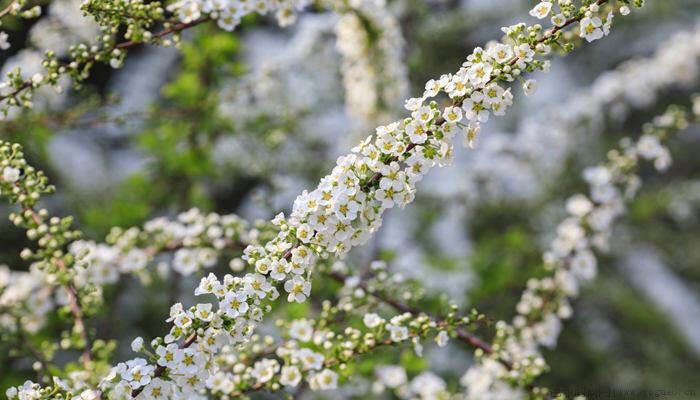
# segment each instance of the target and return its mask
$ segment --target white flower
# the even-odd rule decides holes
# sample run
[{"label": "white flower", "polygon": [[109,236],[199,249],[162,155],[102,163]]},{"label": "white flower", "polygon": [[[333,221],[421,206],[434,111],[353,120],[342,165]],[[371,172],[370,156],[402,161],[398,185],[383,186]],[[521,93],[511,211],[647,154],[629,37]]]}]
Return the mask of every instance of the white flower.
[{"label": "white flower", "polygon": [[236,17],[228,12],[224,11],[219,14],[219,18],[217,20],[217,25],[222,29],[229,32],[234,30],[236,26],[240,25],[240,18]]},{"label": "white flower", "polygon": [[271,289],[271,285],[263,275],[255,273],[256,274],[247,274],[244,278],[244,292],[247,296],[251,297],[266,298],[267,292]]},{"label": "white flower", "polygon": [[559,13],[561,14],[557,14],[551,17],[551,23],[557,27],[561,27],[562,26],[566,23],[566,19],[563,14]]},{"label": "white flower", "polygon": [[289,293],[288,298],[288,302],[296,302],[301,303],[305,301],[310,294],[311,284],[304,279],[300,276],[294,276],[294,278],[286,281],[284,285],[284,289]]},{"label": "white flower", "polygon": [[342,221],[351,221],[357,218],[357,215],[360,210],[360,204],[349,197],[350,196],[342,195],[337,198],[337,199],[332,208],[337,218]]},{"label": "white flower", "polygon": [[306,348],[301,348],[303,349],[298,350],[295,355],[297,359],[301,361],[303,366],[303,369],[308,370],[317,370],[323,368],[323,363],[325,359],[324,356],[311,350]]},{"label": "white flower", "polygon": [[642,157],[646,159],[651,159],[656,158],[659,154],[663,152],[664,148],[661,144],[659,138],[653,135],[645,134],[638,141],[636,146],[637,150]]},{"label": "white flower", "polygon": [[451,107],[453,106],[445,108],[445,109],[443,113],[443,117],[447,122],[451,123],[455,123],[460,122],[463,116],[462,109],[459,107]]},{"label": "white flower", "polygon": [[491,75],[493,68],[491,64],[483,63],[477,63],[470,67],[467,73],[471,81],[475,86],[479,86],[484,84],[490,81]]},{"label": "white flower", "polygon": [[19,179],[20,175],[20,170],[16,168],[10,167],[5,167],[3,170],[3,179],[5,182],[12,183],[16,182]]},{"label": "white flower", "polygon": [[597,17],[589,18],[591,17],[584,17],[580,22],[580,36],[590,42],[594,41],[603,37],[604,35],[602,28],[601,30],[602,23],[601,19]]},{"label": "white flower", "polygon": [[285,259],[278,260],[280,261],[273,262],[270,277],[275,280],[280,281],[285,279],[288,272],[290,272],[291,266]]},{"label": "white flower", "polygon": [[427,97],[432,97],[436,96],[439,92],[441,88],[440,82],[433,79],[432,79],[428,81],[427,80],[425,87],[424,96]]},{"label": "white flower", "polygon": [[190,313],[188,312],[182,312],[174,318],[174,325],[180,328],[185,328],[189,327],[192,323],[192,319]]},{"label": "white flower", "polygon": [[528,96],[532,95],[535,91],[537,86],[536,85],[536,81],[533,79],[527,79],[523,84],[523,89],[526,96]]},{"label": "white flower", "polygon": [[232,318],[235,318],[246,313],[249,309],[249,305],[247,301],[248,297],[245,293],[239,292],[227,292],[222,301],[220,302],[219,307],[226,315]]},{"label": "white flower", "polygon": [[620,11],[619,9],[621,15],[625,16],[629,14],[630,14],[630,8],[626,5],[622,5],[624,6],[620,7]]},{"label": "white flower", "polygon": [[136,352],[140,352],[145,349],[144,348],[144,342],[142,337],[137,337],[132,341],[131,346],[132,351]]},{"label": "white flower", "polygon": [[443,347],[446,346],[449,340],[449,336],[447,332],[445,331],[440,331],[436,337],[435,338],[436,343],[439,347]]},{"label": "white flower", "polygon": [[214,274],[210,273],[207,277],[203,277],[200,282],[194,293],[196,297],[197,296],[204,294],[214,293],[215,289],[220,285],[220,283]]},{"label": "white flower", "polygon": [[452,78],[448,84],[445,89],[451,98],[462,96],[466,94],[467,90],[470,86],[468,76],[464,74],[458,74]]},{"label": "white flower", "polygon": [[178,345],[174,343],[171,343],[166,346],[160,346],[156,349],[156,353],[159,357],[157,361],[158,365],[165,366],[163,367],[173,368],[180,363],[184,355]]},{"label": "white flower", "polygon": [[5,32],[0,32],[0,50],[8,50],[6,49],[10,48],[10,44],[7,39],[8,39],[9,35]]},{"label": "white flower", "polygon": [[154,400],[163,400],[170,399],[171,397],[172,384],[159,378],[155,378],[145,387],[142,393],[149,399]]},{"label": "white flower", "polygon": [[533,9],[531,9],[529,13],[530,15],[539,19],[542,19],[547,17],[551,11],[552,7],[552,3],[549,1],[542,1],[536,5]]},{"label": "white flower", "polygon": [[201,369],[202,365],[204,361],[204,355],[196,349],[190,347],[190,348],[181,349],[182,353],[182,358],[179,364],[175,368],[178,372],[192,375],[198,373]]},{"label": "white flower", "polygon": [[199,264],[206,268],[210,268],[216,265],[218,258],[217,252],[213,249],[209,248],[201,248],[197,253],[197,260]]},{"label": "white flower", "polygon": [[313,328],[309,320],[303,319],[299,319],[291,322],[289,330],[290,337],[299,340],[303,342],[308,342],[312,337],[313,332]]},{"label": "white flower", "polygon": [[388,325],[388,329],[390,333],[391,340],[394,342],[399,342],[408,339],[408,328],[404,326],[390,325]]},{"label": "white flower", "polygon": [[123,261],[120,265],[121,272],[133,272],[143,270],[147,266],[148,262],[148,256],[145,251],[135,248],[129,251],[124,257]]},{"label": "white flower", "polygon": [[296,387],[301,380],[302,376],[299,370],[296,366],[284,366],[281,371],[280,384],[290,387]]},{"label": "white flower", "polygon": [[212,310],[212,304],[208,303],[198,304],[196,306],[195,314],[194,312],[195,317],[202,321],[207,321],[205,322],[211,321],[214,315],[211,310]]},{"label": "white flower", "polygon": [[269,258],[262,258],[264,259],[257,260],[255,264],[255,270],[260,274],[265,275],[269,273],[271,269],[272,265],[271,266],[272,262]]},{"label": "white flower", "polygon": [[589,251],[585,250],[577,253],[570,261],[571,265],[571,269],[574,274],[580,279],[585,280],[590,280],[594,278],[597,272],[597,261],[593,253]]},{"label": "white flower", "polygon": [[416,120],[422,124],[428,124],[432,119],[435,113],[433,109],[427,106],[422,106],[411,114]]},{"label": "white flower", "polygon": [[292,250],[292,256],[291,260],[292,262],[304,265],[310,265],[313,260],[313,255],[311,251],[308,247],[302,246],[298,246]]},{"label": "white flower", "polygon": [[567,200],[566,206],[566,210],[572,215],[578,217],[582,217],[589,213],[593,209],[593,205],[589,199],[586,196],[581,194],[578,194],[571,197]]},{"label": "white flower", "polygon": [[403,367],[396,365],[377,366],[376,373],[378,379],[381,383],[387,387],[392,388],[397,388],[407,382],[407,375],[405,370]]},{"label": "white flower", "polygon": [[378,326],[385,321],[378,315],[374,313],[367,313],[369,314],[365,314],[363,318],[363,322],[368,328],[372,329]]},{"label": "white flower", "polygon": [[412,143],[419,144],[424,143],[427,139],[427,133],[425,127],[419,122],[414,120],[409,123],[406,127],[406,132],[408,136]]},{"label": "white flower", "polygon": [[469,121],[487,122],[489,117],[489,112],[484,104],[485,96],[481,92],[475,91],[469,98],[465,99],[462,106],[465,112],[465,116]]},{"label": "white flower", "polygon": [[605,36],[609,35],[613,20],[614,20],[614,15],[611,10],[606,17],[605,22],[602,27],[603,32]]},{"label": "white flower", "polygon": [[181,4],[178,11],[178,16],[181,22],[187,24],[192,22],[200,18],[201,14],[201,9],[199,3],[195,1],[189,0]]},{"label": "white flower", "polygon": [[421,399],[438,399],[443,395],[446,388],[446,384],[441,378],[430,372],[426,371],[413,378],[410,387],[411,391],[419,395]]},{"label": "white flower", "polygon": [[606,168],[602,166],[598,166],[594,167],[589,167],[584,170],[583,175],[584,179],[592,186],[600,186],[608,184],[612,178],[610,171]]},{"label": "white flower", "polygon": [[338,374],[329,369],[325,369],[320,373],[314,375],[311,379],[312,390],[327,390],[336,389],[337,387]]},{"label": "white flower", "polygon": [[556,345],[557,339],[562,328],[561,320],[551,313],[545,316],[541,322],[532,327],[538,342],[544,346],[552,348]]},{"label": "white flower", "polygon": [[264,383],[272,379],[277,372],[278,372],[280,367],[278,361],[273,359],[263,359],[255,363],[252,371],[251,372],[251,376],[255,378],[258,383]]},{"label": "white flower", "polygon": [[509,61],[513,56],[513,51],[511,46],[505,44],[499,43],[489,48],[487,52],[499,64],[503,64]]},{"label": "white flower", "polygon": [[413,337],[412,340],[413,345],[414,349],[414,353],[419,357],[423,357],[423,346],[421,342],[419,337]]},{"label": "white flower", "polygon": [[313,235],[313,231],[308,224],[301,224],[301,225],[297,227],[296,236],[299,240],[305,243],[308,243],[311,239]]},{"label": "white flower", "polygon": [[414,111],[421,107],[423,103],[423,99],[421,98],[410,98],[405,101],[405,108],[410,111]]},{"label": "white flower", "polygon": [[122,378],[127,381],[129,381],[129,384],[133,390],[146,385],[151,381],[151,376],[154,370],[153,366],[147,364],[146,360],[139,358],[134,359],[126,362],[124,373],[122,374]]},{"label": "white flower", "polygon": [[195,251],[190,249],[179,249],[175,254],[173,262],[173,270],[185,276],[188,276],[199,269],[199,264],[197,259],[197,255]]},{"label": "white flower", "polygon": [[532,61],[535,53],[529,44],[523,43],[513,48],[515,55],[521,60],[527,62]]}]

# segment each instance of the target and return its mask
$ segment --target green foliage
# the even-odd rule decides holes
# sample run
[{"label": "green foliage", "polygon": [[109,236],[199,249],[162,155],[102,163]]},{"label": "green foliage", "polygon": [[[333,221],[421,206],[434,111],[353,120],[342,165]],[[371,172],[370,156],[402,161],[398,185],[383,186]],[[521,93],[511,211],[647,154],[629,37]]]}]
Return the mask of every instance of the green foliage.
[{"label": "green foliage", "polygon": [[470,260],[471,269],[476,273],[477,283],[469,294],[470,304],[476,304],[479,308],[495,318],[509,314],[514,307],[516,298],[502,295],[505,293],[516,294],[522,290],[528,278],[541,276],[544,272],[541,255],[542,251],[537,234],[529,220],[530,211],[516,204],[501,203],[481,206],[474,213],[474,218],[470,236],[477,238]]}]

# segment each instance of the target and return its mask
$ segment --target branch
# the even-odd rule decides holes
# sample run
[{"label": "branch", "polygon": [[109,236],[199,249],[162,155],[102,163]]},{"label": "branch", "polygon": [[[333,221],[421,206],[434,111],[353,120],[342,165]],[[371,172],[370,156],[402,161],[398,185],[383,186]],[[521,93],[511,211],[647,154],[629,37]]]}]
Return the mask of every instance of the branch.
[{"label": "branch", "polygon": [[0,11],[0,18],[1,18],[10,13],[15,9],[18,3],[18,1],[16,0],[12,0],[7,6],[1,10]]},{"label": "branch", "polygon": [[[381,293],[370,289],[364,281],[359,281],[357,285],[369,294],[378,300],[386,304],[403,313],[409,313],[415,316],[421,315],[425,315],[438,324],[443,325],[449,323],[444,319],[436,316],[408,305]],[[457,336],[461,341],[481,350],[488,354],[492,354],[494,350],[488,343],[474,334],[458,326],[456,329]],[[339,283],[344,283],[349,277],[338,272],[330,272],[328,275]],[[512,364],[504,360],[502,362],[508,369],[512,369]]]},{"label": "branch", "polygon": [[[69,305],[74,322],[75,329],[78,331],[84,344],[82,357],[85,368],[87,369],[92,361],[92,348],[89,336],[83,317],[84,315],[76,287],[70,282],[63,285],[67,293]],[[33,222],[38,226],[43,224],[41,216],[31,207],[24,207],[23,210],[26,213],[30,213]],[[62,259],[58,258],[56,260],[56,264],[61,272],[67,272],[67,267]]]},{"label": "branch", "polygon": [[[153,38],[158,39],[173,34],[178,33],[190,28],[212,20],[208,18],[205,18],[189,23],[178,23],[157,33],[153,34]],[[34,85],[31,79],[27,79],[11,93],[4,95],[0,95],[0,102],[1,102],[9,98],[15,98],[24,91]],[[129,40],[119,43],[114,46],[114,49],[118,49],[123,50],[132,48],[146,42],[141,42]],[[84,64],[96,61],[95,56],[93,56],[84,61]]]}]

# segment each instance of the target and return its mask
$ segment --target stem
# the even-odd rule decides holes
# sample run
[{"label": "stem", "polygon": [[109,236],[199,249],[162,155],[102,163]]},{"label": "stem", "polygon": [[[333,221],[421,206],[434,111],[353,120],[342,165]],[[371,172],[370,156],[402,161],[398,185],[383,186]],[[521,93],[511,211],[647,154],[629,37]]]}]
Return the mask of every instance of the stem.
[{"label": "stem", "polygon": [[[153,38],[157,39],[172,34],[180,32],[202,23],[210,21],[207,17],[190,23],[178,23],[157,33],[153,34]],[[33,85],[32,80],[26,80],[12,92],[8,94],[0,96],[0,102],[1,102],[9,98],[14,98],[19,95],[19,94]],[[129,49],[143,43],[129,40],[115,45],[114,49]],[[86,62],[91,62],[96,60],[93,57],[86,60]]]},{"label": "stem", "polygon": [[[373,297],[401,312],[405,313],[409,313],[415,316],[423,314],[427,316],[438,324],[447,324],[447,320],[410,306],[397,300],[375,291],[369,289],[365,282],[361,281],[357,285]],[[460,327],[456,328],[457,337],[462,341],[489,354],[494,352],[491,346],[485,341],[476,335]],[[348,277],[337,272],[330,272],[328,276],[343,284]],[[512,364],[505,360],[500,360],[503,365],[512,370]]]},{"label": "stem", "polygon": [[[91,342],[89,336],[83,317],[84,313],[80,304],[78,292],[75,286],[70,282],[63,285],[66,290],[68,297],[69,305],[74,322],[75,329],[78,331],[84,344],[82,357],[85,368],[88,369],[92,360]],[[37,212],[31,207],[24,207],[24,212],[29,212],[34,223],[38,226],[43,223],[41,218]],[[58,258],[56,261],[56,265],[61,272],[67,272],[67,267],[63,259]]]},{"label": "stem", "polygon": [[18,3],[17,0],[14,0],[8,4],[4,9],[0,10],[0,18],[1,18],[8,14],[14,9],[16,4]]}]

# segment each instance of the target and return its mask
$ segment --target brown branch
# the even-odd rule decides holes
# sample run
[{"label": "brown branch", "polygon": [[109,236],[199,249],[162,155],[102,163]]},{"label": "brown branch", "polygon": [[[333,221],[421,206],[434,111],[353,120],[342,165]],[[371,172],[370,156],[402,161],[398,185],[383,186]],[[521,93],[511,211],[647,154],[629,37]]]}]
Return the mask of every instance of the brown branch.
[{"label": "brown branch", "polygon": [[[583,13],[582,15],[570,18],[562,26],[550,28],[542,37],[538,39],[535,43],[539,44],[544,42],[560,31],[574,23],[580,21],[583,17]],[[369,187],[378,182],[382,175],[377,172],[362,186],[362,189]],[[441,115],[436,121],[435,126],[442,126],[446,121]],[[419,146],[414,143],[410,143],[403,154],[406,154],[416,147]],[[452,103],[452,106],[459,107],[463,104],[464,98],[462,98]],[[511,66],[517,62],[518,58],[519,57],[515,56],[506,63]],[[393,156],[387,162],[389,163],[400,160],[398,156]],[[608,2],[610,0],[598,0],[595,4],[600,5]],[[499,77],[492,77],[488,83],[494,82]],[[435,134],[431,131],[427,131],[426,134],[429,137]]]},{"label": "brown branch", "polygon": [[[211,20],[208,18],[204,18],[188,23],[178,23],[155,34],[154,33],[152,37],[156,39],[161,38],[168,35],[180,32],[203,23]],[[117,49],[128,49],[143,43],[144,42],[131,41],[127,41],[118,44],[114,47]]]},{"label": "brown branch", "polygon": [[1,18],[10,13],[15,7],[18,2],[17,0],[14,0],[10,2],[4,9],[0,10],[0,18]]},{"label": "brown branch", "polygon": [[[353,350],[352,354],[347,357],[347,359],[358,357],[371,351],[378,348],[401,343],[388,339],[384,340],[375,342],[375,343],[369,346],[360,348]],[[239,397],[264,389],[267,383],[257,383],[245,389],[239,390],[230,394],[231,398],[241,398]],[[330,358],[324,361],[323,366],[326,368],[330,368],[338,364],[345,362],[343,359],[335,358]],[[412,338],[420,336],[416,333],[409,333],[407,338]]]},{"label": "brown branch", "polygon": [[[153,38],[158,39],[168,35],[177,33],[211,20],[208,17],[188,23],[178,23],[157,33],[153,34]],[[19,94],[33,85],[32,80],[27,80],[12,92],[8,94],[0,96],[0,102],[1,102],[9,98],[16,98]],[[129,40],[115,45],[114,49],[127,49],[131,48],[144,43],[142,42]],[[96,61],[94,56],[85,60],[86,63]]]},{"label": "brown branch", "polygon": [[[369,289],[365,282],[361,281],[357,285],[373,297],[399,311],[405,313],[409,313],[415,316],[420,315],[425,315],[435,322],[443,325],[448,324],[446,320],[408,305],[379,292]],[[490,345],[481,338],[461,327],[457,327],[456,330],[457,337],[462,341],[491,355],[494,351]],[[337,272],[330,272],[328,276],[343,284],[348,277]],[[512,369],[512,364],[505,360],[500,360],[508,369]]]},{"label": "brown branch", "polygon": [[[82,357],[85,368],[88,369],[92,360],[92,356],[91,343],[87,329],[83,318],[84,314],[80,303],[77,288],[70,282],[63,285],[65,287],[68,297],[69,305],[74,322],[75,329],[78,330],[84,344]],[[38,213],[32,207],[24,207],[24,213],[29,212],[34,223],[38,226],[44,223]],[[67,272],[67,267],[63,259],[58,258],[56,261],[56,265],[61,272]]]}]

